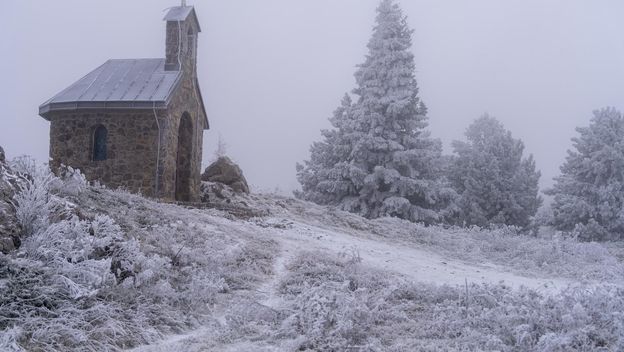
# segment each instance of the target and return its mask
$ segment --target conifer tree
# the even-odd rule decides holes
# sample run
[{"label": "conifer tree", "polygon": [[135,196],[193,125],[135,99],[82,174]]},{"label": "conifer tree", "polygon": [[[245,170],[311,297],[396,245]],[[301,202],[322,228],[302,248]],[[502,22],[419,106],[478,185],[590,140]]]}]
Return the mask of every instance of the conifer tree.
[{"label": "conifer tree", "polygon": [[607,240],[624,239],[624,118],[620,112],[611,107],[595,111],[589,127],[577,128],[579,136],[572,139],[574,148],[568,151],[568,155],[561,169],[561,175],[556,178],[554,187],[545,193],[554,196],[553,208],[554,226],[560,230],[576,232],[583,240]]},{"label": "conifer tree", "polygon": [[358,99],[354,102],[345,102],[331,121],[334,129],[323,132],[324,141],[313,144],[311,160],[298,167],[298,177],[303,187],[300,197],[324,204],[332,204],[367,217],[394,216],[415,221],[432,223],[447,215],[454,193],[442,177],[441,162],[441,142],[430,137],[427,127],[426,107],[419,98],[415,72],[414,56],[411,52],[411,31],[399,6],[392,0],[383,0],[377,9],[376,25],[368,45],[368,55],[355,74],[357,86],[352,92]]},{"label": "conifer tree", "polygon": [[297,166],[297,173],[298,179],[302,186],[303,192],[296,192],[296,196],[321,204],[337,204],[343,200],[349,198],[357,197],[357,192],[348,175],[349,166],[347,161],[351,152],[351,143],[348,138],[351,124],[350,122],[352,101],[349,95],[345,95],[339,108],[335,110],[334,114],[330,121],[335,128],[321,131],[324,141],[313,143],[310,149],[311,159]]},{"label": "conifer tree", "polygon": [[538,194],[540,173],[536,169],[533,157],[523,158],[524,145],[520,140],[514,139],[499,121],[487,114],[473,122],[466,132],[467,142],[454,141],[453,146],[455,154],[450,169],[450,179],[459,196],[457,203],[459,210],[456,222],[463,225],[473,225],[484,226],[500,224],[517,226],[525,228],[529,226],[542,201]]}]

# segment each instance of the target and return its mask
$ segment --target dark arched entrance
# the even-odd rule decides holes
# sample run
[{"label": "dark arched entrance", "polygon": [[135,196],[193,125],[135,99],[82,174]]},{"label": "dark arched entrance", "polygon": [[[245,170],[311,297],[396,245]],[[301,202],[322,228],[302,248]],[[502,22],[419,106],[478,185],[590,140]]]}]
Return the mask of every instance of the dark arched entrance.
[{"label": "dark arched entrance", "polygon": [[178,140],[176,166],[176,180],[175,197],[177,201],[185,201],[187,202],[191,200],[191,165],[193,141],[193,127],[190,115],[185,112],[181,117],[178,133]]}]

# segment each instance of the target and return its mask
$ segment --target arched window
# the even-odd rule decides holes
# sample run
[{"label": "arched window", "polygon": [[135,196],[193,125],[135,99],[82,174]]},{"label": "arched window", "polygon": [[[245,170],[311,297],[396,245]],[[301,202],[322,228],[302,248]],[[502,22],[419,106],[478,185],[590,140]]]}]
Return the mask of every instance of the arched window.
[{"label": "arched window", "polygon": [[93,161],[102,161],[107,159],[107,134],[108,134],[107,130],[104,126],[100,125],[95,129],[93,143]]}]

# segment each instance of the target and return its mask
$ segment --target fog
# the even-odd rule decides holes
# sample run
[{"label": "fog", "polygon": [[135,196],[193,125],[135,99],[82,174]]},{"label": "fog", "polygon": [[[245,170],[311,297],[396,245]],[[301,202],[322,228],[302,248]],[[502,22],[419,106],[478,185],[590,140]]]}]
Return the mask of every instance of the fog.
[{"label": "fog", "polygon": [[[421,97],[429,109],[430,131],[444,142],[446,153],[451,153],[450,141],[461,138],[470,122],[485,112],[497,117],[516,137],[524,140],[527,152],[533,154],[542,173],[542,187],[551,185],[571,143],[575,127],[588,124],[592,110],[609,105],[624,110],[624,3],[620,0],[528,0],[518,1],[481,0],[402,0],[401,4],[414,33],[414,51]],[[319,129],[330,127],[328,120],[343,95],[355,86],[353,75],[356,65],[363,62],[374,19],[377,0],[197,0],[188,2],[196,8],[203,30],[199,39],[199,79],[211,127],[204,135],[204,167],[213,159],[219,136],[227,143],[227,154],[240,164],[253,189],[289,192],[297,187],[294,164],[309,157],[308,146],[320,137]],[[0,14],[0,66],[3,72],[0,87],[0,143],[10,157],[27,153],[44,162],[48,158],[49,123],[37,115],[39,105],[108,59],[164,57],[165,8],[180,4],[174,0],[93,0],[7,0]]]}]

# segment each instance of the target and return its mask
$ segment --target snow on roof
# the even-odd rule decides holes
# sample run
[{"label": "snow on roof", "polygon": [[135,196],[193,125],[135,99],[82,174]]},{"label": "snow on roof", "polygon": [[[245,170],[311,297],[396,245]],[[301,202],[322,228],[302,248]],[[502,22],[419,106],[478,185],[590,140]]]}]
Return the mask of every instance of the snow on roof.
[{"label": "snow on roof", "polygon": [[50,111],[83,108],[164,108],[182,75],[181,71],[164,71],[165,59],[124,59],[122,60],[109,60],[40,106],[39,112],[42,117]]},{"label": "snow on roof", "polygon": [[164,18],[165,21],[184,21],[191,15],[192,15],[197,26],[199,32],[201,32],[201,28],[200,28],[198,19],[194,10],[194,6],[180,6],[176,7],[172,7],[169,11]]}]

